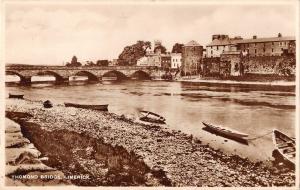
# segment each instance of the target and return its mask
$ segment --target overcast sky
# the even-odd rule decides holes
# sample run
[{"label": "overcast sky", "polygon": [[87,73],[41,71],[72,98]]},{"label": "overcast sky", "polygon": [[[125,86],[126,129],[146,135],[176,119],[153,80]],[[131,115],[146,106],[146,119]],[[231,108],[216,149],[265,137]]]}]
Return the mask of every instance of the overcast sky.
[{"label": "overcast sky", "polygon": [[70,61],[72,56],[76,55],[81,63],[88,60],[95,61],[99,59],[116,59],[125,46],[133,44],[138,40],[152,41],[158,39],[171,51],[172,45],[177,42],[186,43],[191,40],[195,40],[204,46],[210,42],[212,34],[227,34],[231,36],[241,36],[245,38],[250,38],[254,35],[261,37],[276,37],[279,31],[285,36],[295,36],[296,9],[294,5],[210,5],[204,4],[182,5],[165,5],[154,3],[149,5],[141,4],[69,4],[27,4],[14,4],[10,3],[5,6],[6,13],[5,46],[6,63],[43,64],[49,64],[60,65],[64,62]]}]

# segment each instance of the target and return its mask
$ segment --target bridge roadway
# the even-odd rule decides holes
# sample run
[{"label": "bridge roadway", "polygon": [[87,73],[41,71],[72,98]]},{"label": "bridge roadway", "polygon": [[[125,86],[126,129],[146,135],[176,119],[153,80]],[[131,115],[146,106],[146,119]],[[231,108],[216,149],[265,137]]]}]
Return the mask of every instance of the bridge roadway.
[{"label": "bridge roadway", "polygon": [[31,77],[36,76],[40,76],[44,75],[51,76],[55,76],[56,82],[60,83],[69,81],[69,77],[74,76],[87,76],[89,81],[97,81],[102,80],[103,77],[116,77],[119,79],[127,79],[134,78],[141,79],[139,78],[146,79],[144,78],[150,79],[162,74],[162,71],[156,67],[126,66],[105,66],[107,67],[100,66],[96,67],[96,66],[89,67],[89,66],[74,67],[58,66],[31,66],[16,65],[12,66],[6,66],[6,75],[16,75],[20,77],[20,82],[24,84],[31,84]]}]

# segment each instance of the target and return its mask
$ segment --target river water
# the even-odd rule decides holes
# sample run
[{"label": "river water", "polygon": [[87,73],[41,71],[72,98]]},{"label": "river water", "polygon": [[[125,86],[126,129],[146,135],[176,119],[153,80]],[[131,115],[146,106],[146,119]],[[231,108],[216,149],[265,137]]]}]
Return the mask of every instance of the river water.
[{"label": "river water", "polygon": [[41,84],[33,84],[30,86],[7,85],[6,90],[6,94],[10,93],[24,93],[26,98],[34,100],[49,100],[56,103],[72,102],[86,104],[109,104],[109,111],[120,115],[124,114],[128,117],[137,119],[140,110],[148,110],[159,114],[165,117],[167,122],[167,127],[187,133],[199,138],[204,142],[217,149],[221,149],[225,152],[238,154],[241,156],[248,157],[253,160],[265,160],[271,158],[273,148],[272,135],[270,134],[256,140],[251,141],[248,146],[210,133],[201,129],[204,127],[201,121],[206,121],[211,123],[225,126],[248,134],[252,138],[263,135],[270,132],[276,128],[293,137],[295,136],[295,89],[291,87],[273,87],[248,85],[217,85],[182,82],[150,81],[121,81],[123,82],[101,83],[91,84],[84,82],[71,82],[67,85],[58,85],[45,83]]}]

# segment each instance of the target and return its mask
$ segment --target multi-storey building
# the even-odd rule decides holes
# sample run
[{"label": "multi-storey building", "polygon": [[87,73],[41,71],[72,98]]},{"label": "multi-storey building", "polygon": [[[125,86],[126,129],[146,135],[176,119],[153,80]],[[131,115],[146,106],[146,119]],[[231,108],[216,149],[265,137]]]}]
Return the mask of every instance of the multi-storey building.
[{"label": "multi-storey building", "polygon": [[182,57],[181,53],[172,53],[171,56],[171,68],[174,69],[180,68],[182,63]]},{"label": "multi-storey building", "polygon": [[206,51],[207,57],[220,57],[222,53],[227,52],[225,51],[230,51],[230,47],[234,46],[245,55],[253,56],[279,56],[285,53],[289,53],[294,52],[295,37],[284,37],[279,33],[277,37],[262,38],[258,38],[254,35],[252,39],[243,39],[240,37],[230,38],[226,35],[213,35],[213,39],[211,43],[207,45]]},{"label": "multi-storey building", "polygon": [[191,40],[193,41],[191,41],[183,46],[182,57],[182,71],[184,75],[194,75],[199,73],[200,65],[202,61],[203,50],[203,46],[202,46],[195,41]]},{"label": "multi-storey building", "polygon": [[229,38],[229,36],[227,35],[223,35],[217,34],[219,35],[213,35],[212,38],[212,42],[206,46],[206,57],[210,58],[211,57],[220,57],[222,53],[223,53],[226,51],[230,51],[231,46],[237,41],[243,39],[239,36],[237,36],[233,38]]},{"label": "multi-storey building", "polygon": [[168,52],[167,54],[161,54],[161,67],[165,69],[170,69],[171,67],[171,56]]},{"label": "multi-storey building", "polygon": [[279,32],[278,37],[262,38],[258,38],[254,35],[252,39],[248,39],[237,41],[236,42],[237,49],[242,51],[243,52],[247,52],[248,55],[253,57],[256,56],[280,56],[284,53],[286,52],[287,54],[291,43],[295,42],[295,37],[283,37]]}]

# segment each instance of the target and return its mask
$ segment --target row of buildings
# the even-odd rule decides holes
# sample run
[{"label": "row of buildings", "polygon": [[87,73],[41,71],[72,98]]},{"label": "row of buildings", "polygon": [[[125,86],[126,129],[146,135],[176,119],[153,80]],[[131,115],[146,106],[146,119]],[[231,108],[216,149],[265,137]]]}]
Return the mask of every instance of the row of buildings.
[{"label": "row of buildings", "polygon": [[154,42],[154,51],[147,52],[145,56],[141,58],[137,61],[137,66],[156,66],[161,68],[180,69],[183,75],[192,75],[197,74],[203,70],[203,59],[211,59],[219,58],[227,61],[233,57],[238,57],[245,56],[249,57],[270,56],[280,56],[286,54],[295,54],[296,47],[295,46],[295,37],[284,37],[279,33],[277,37],[261,38],[255,36],[251,39],[243,39],[242,37],[238,36],[231,38],[227,35],[220,34],[212,36],[212,42],[207,45],[205,50],[200,44],[195,41],[191,41],[184,45],[182,49],[182,53],[162,53],[158,47],[161,45],[160,42]]},{"label": "row of buildings", "polygon": [[239,51],[243,53],[243,55],[247,55],[251,57],[262,56],[280,56],[284,53],[295,53],[295,37],[283,37],[280,32],[277,37],[259,38],[255,34],[252,39],[244,39],[239,36],[231,38],[227,35],[212,35],[212,42],[206,46],[205,57],[211,58],[212,57],[220,57],[223,52],[230,51]]},{"label": "row of buildings", "polygon": [[147,51],[145,56],[140,58],[141,59],[137,60],[137,66],[156,66],[160,68],[167,69],[179,69],[181,66],[182,58],[181,53],[176,53],[164,52],[163,53],[161,48],[162,46],[160,41],[155,41],[154,44],[153,51]]}]

